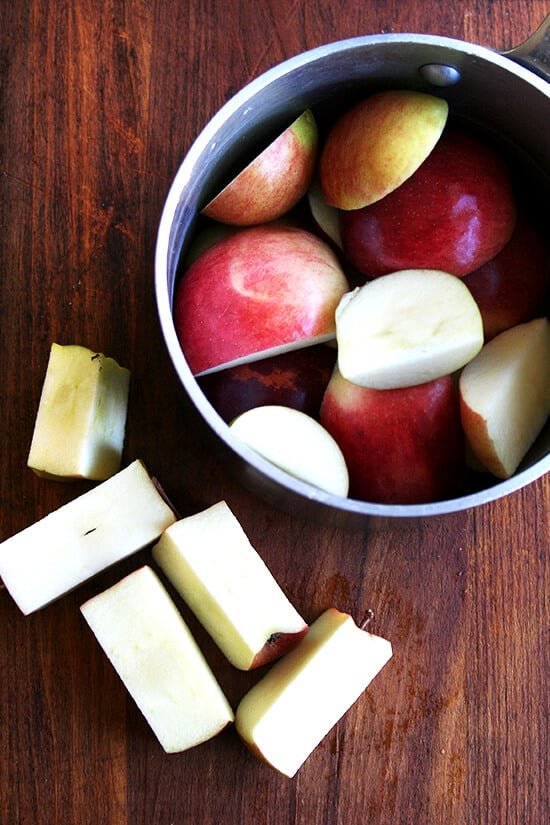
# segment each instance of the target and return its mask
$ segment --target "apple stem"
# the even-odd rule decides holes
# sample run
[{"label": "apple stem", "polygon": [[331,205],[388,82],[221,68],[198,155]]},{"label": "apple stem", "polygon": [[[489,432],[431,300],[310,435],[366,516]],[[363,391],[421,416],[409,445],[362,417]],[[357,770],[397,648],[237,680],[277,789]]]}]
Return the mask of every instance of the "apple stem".
[{"label": "apple stem", "polygon": [[365,630],[370,623],[374,618],[374,613],[372,609],[368,609],[359,625],[360,630]]}]

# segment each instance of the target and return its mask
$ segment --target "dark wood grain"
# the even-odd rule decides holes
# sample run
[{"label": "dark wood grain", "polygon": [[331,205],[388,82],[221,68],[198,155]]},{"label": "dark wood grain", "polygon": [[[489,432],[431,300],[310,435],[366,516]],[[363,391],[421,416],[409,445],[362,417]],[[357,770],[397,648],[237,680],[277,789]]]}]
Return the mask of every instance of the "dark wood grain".
[{"label": "dark wood grain", "polygon": [[[225,498],[299,610],[310,620],[331,603],[356,614],[374,609],[374,631],[392,640],[395,657],[292,781],[256,761],[241,745],[232,729],[187,754],[164,755],[79,615],[79,604],[147,559],[147,552],[121,564],[31,617],[23,618],[6,592],[0,592],[0,822],[4,825],[219,825],[359,825],[541,825],[549,819],[548,748],[550,481],[546,478],[496,504],[403,530],[342,530],[301,521],[275,510],[241,489],[204,448],[166,355],[157,323],[153,293],[153,256],[158,220],[170,182],[193,138],[217,109],[246,82],[285,58],[325,42],[361,34],[394,31],[441,33],[505,50],[526,38],[550,9],[538,0],[460,2],[312,2],[212,0],[20,0],[0,5],[0,281],[1,422],[0,539],[5,538],[86,489],[86,484],[62,485],[39,480],[25,465],[50,343],[81,343],[112,355],[133,371],[125,457],[143,457],[183,514]],[[231,701],[237,702],[254,677],[232,670],[181,606]]]}]

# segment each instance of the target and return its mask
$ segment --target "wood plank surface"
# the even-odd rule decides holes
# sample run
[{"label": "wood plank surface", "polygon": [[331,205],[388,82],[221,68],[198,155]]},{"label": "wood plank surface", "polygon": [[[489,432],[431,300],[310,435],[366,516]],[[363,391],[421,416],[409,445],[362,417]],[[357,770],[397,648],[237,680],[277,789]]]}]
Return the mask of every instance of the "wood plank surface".
[{"label": "wood plank surface", "polygon": [[[60,484],[39,479],[25,466],[51,341],[79,343],[111,355],[133,372],[124,459],[143,458],[183,515],[225,498],[300,612],[310,621],[331,604],[357,615],[374,610],[373,631],[393,641],[394,658],[291,781],[249,755],[231,728],[191,752],[165,755],[79,614],[79,604],[149,558],[146,550],[32,616],[23,617],[5,590],[0,592],[0,818],[1,825],[360,825],[543,825],[549,817],[549,478],[485,507],[400,529],[341,529],[303,521],[271,507],[243,489],[204,446],[164,348],[153,296],[153,259],[158,221],[170,183],[193,139],[221,105],[251,79],[286,58],[326,42],[363,34],[406,31],[442,34],[505,50],[526,39],[550,10],[549,3],[536,0],[314,2],[213,0],[2,0],[0,18],[0,418],[1,424],[0,541],[89,488],[86,483]],[[231,702],[235,704],[256,677],[233,670],[182,606]]]}]

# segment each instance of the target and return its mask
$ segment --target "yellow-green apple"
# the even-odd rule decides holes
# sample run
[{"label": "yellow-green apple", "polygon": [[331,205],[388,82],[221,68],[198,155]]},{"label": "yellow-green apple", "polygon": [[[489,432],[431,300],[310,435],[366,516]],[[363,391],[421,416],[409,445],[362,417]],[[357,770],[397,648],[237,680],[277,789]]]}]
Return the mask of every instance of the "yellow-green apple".
[{"label": "yellow-green apple", "polygon": [[272,463],[295,477],[333,494],[345,497],[348,492],[349,480],[346,462],[340,448],[335,440],[317,420],[296,409],[275,405],[265,405],[248,410],[237,417],[230,425],[231,430],[250,447]]},{"label": "yellow-green apple", "polygon": [[269,663],[293,648],[307,631],[307,624],[288,599],[263,560],[253,547],[241,525],[224,500],[203,511],[177,521],[164,532],[153,549],[153,557],[229,661],[240,670],[250,670]]},{"label": "yellow-green apple", "polygon": [[346,379],[359,385],[376,389],[389,389],[422,384],[459,369],[479,352],[483,344],[483,330],[480,312],[470,292],[459,278],[439,270],[405,270],[385,275],[351,291],[342,298],[336,311],[336,321],[339,371]]},{"label": "yellow-green apple", "polygon": [[285,353],[209,374],[198,378],[199,385],[210,402],[227,423],[246,410],[265,404],[276,404],[296,408],[314,417],[318,417],[321,401],[336,361],[336,347],[326,344],[321,344],[290,351]]},{"label": "yellow-green apple", "polygon": [[473,454],[489,472],[499,478],[505,479],[513,475],[545,424],[550,413],[550,321],[541,317],[515,326],[500,333],[485,345],[479,355],[464,368],[459,378],[460,409],[464,431]]},{"label": "yellow-green apple", "polygon": [[366,277],[373,278],[392,271],[411,268],[427,268],[440,269],[461,277],[481,266],[496,255],[510,239],[516,223],[516,207],[509,169],[500,154],[485,142],[464,131],[447,128],[431,153],[413,175],[399,187],[382,199],[365,208],[342,213],[341,218],[342,243],[346,256]]},{"label": "yellow-green apple", "polygon": [[130,373],[113,359],[79,345],[60,345],[54,342],[51,347],[27,463],[39,476],[54,479],[86,478],[92,480],[104,480],[118,472],[120,468],[126,426]]},{"label": "yellow-green apple", "polygon": [[222,190],[202,211],[204,215],[225,223],[242,226],[259,224],[274,220],[289,211],[306,193],[314,173],[318,150],[318,129],[312,111],[306,110],[236,176]]},{"label": "yellow-green apple", "polygon": [[166,527],[176,520],[175,515],[141,461],[136,460],[125,469],[7,539],[0,546],[0,575],[6,587],[22,612],[28,614],[46,605],[108,567],[143,548],[157,539]]},{"label": "yellow-green apple", "polygon": [[416,386],[397,389],[377,390],[362,387],[345,380],[336,369],[327,388],[321,409],[321,422],[337,441],[346,460],[350,479],[350,496],[360,500],[389,504],[414,504],[432,502],[453,497],[462,491],[465,473],[464,437],[461,425],[457,392],[452,378],[447,376]]},{"label": "yellow-green apple", "polygon": [[447,121],[449,104],[442,99],[422,92],[398,89],[379,92],[369,96],[347,110],[330,129],[319,159],[319,178],[325,201],[341,210],[356,210],[376,202],[398,187],[413,174],[437,144]]},{"label": "yellow-green apple", "polygon": [[349,287],[340,263],[329,245],[308,231],[288,226],[267,225],[242,229],[208,248],[186,271],[177,286],[174,298],[174,322],[182,349],[194,374],[200,374],[280,353],[292,349],[333,340],[335,333],[334,313],[339,300]]},{"label": "yellow-green apple", "polygon": [[316,175],[313,179],[308,191],[307,196],[310,212],[316,228],[321,235],[334,244],[337,249],[342,250],[342,242],[340,228],[340,210],[326,202],[322,192],[318,176]]},{"label": "yellow-green apple", "polygon": [[244,742],[256,756],[284,775],[292,777],[334,726],[360,697],[371,682],[393,655],[390,642],[359,627],[350,615],[329,607],[312,625],[297,647],[274,665],[242,698],[235,713],[236,730]]},{"label": "yellow-green apple", "polygon": [[489,340],[499,333],[515,325],[532,319],[539,313],[542,301],[550,285],[550,255],[549,248],[538,229],[524,218],[519,218],[511,239],[496,257],[478,269],[464,277],[464,281],[476,301],[482,315],[485,340]]},{"label": "yellow-green apple", "polygon": [[229,703],[185,622],[158,577],[150,567],[143,566],[83,604],[80,610],[103,650],[164,749],[168,753],[184,751],[213,737],[235,719]]}]

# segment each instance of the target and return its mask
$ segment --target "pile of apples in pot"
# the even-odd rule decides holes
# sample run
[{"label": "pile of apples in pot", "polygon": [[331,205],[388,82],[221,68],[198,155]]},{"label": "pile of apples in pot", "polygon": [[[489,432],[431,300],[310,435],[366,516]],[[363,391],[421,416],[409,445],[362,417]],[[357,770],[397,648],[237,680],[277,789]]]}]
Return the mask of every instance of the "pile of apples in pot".
[{"label": "pile of apples in pot", "polygon": [[207,397],[239,438],[271,462],[307,482],[338,495],[389,505],[434,502],[462,495],[473,472],[491,480],[513,476],[550,415],[550,324],[545,306],[550,275],[550,254],[542,235],[517,196],[507,157],[486,139],[450,121],[448,102],[430,94],[409,90],[387,90],[367,95],[338,116],[322,136],[312,110],[305,111],[202,209],[206,220],[189,247],[174,298],[174,321],[180,344],[192,371]]}]

